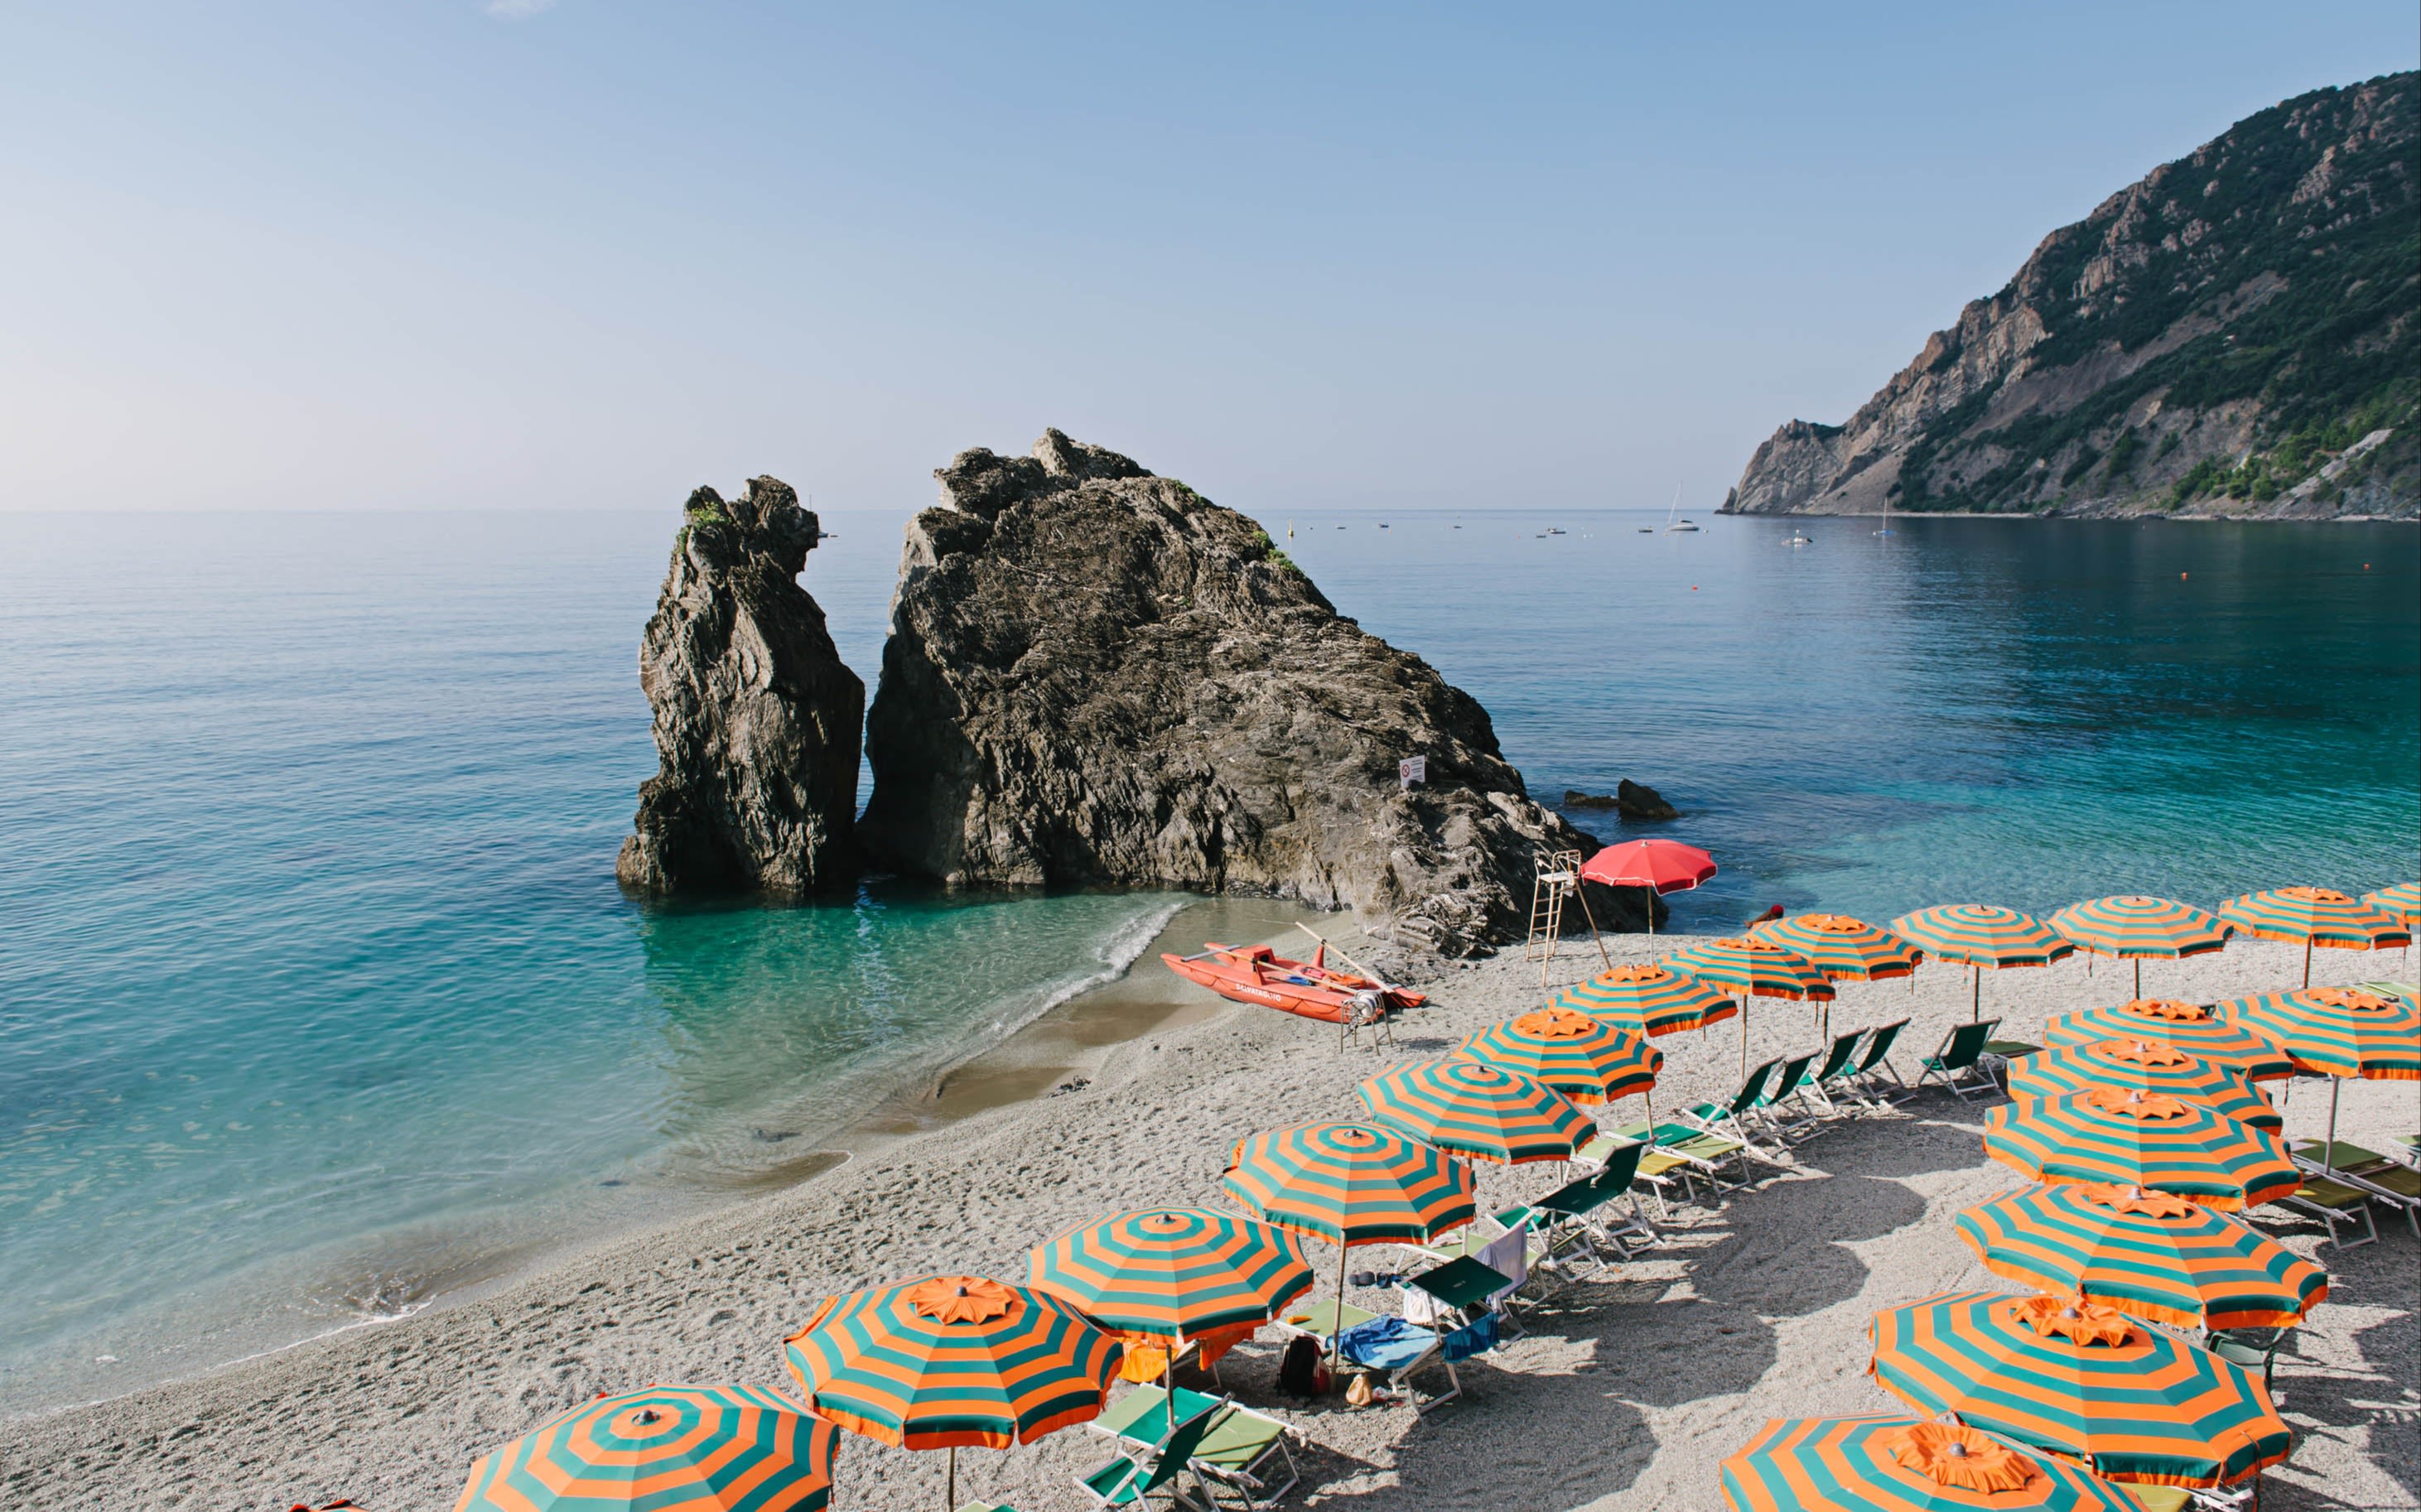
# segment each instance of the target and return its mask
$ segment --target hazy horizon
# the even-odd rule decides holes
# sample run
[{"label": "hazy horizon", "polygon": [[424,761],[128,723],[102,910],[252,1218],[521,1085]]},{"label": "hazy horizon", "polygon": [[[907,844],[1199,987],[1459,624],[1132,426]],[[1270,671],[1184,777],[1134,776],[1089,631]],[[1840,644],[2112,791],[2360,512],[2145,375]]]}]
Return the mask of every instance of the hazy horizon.
[{"label": "hazy horizon", "polygon": [[19,213],[0,271],[18,294],[0,327],[0,509],[674,509],[691,487],[776,475],[830,511],[904,512],[932,500],[931,470],[969,445],[1018,452],[1054,425],[1257,516],[1322,508],[1664,508],[1712,510],[1759,442],[1788,418],[1840,422],[1971,300],[1997,290],[2046,233],[2260,108],[2421,63],[2409,4],[2284,12],[2252,5],[1619,14],[1564,8],[1504,16],[1351,8],[1140,16],[1109,8],[790,10],[709,5],[665,13],[589,0],[468,0],[391,12],[264,5],[229,20],[158,4],[17,7],[0,68],[0,183]]}]

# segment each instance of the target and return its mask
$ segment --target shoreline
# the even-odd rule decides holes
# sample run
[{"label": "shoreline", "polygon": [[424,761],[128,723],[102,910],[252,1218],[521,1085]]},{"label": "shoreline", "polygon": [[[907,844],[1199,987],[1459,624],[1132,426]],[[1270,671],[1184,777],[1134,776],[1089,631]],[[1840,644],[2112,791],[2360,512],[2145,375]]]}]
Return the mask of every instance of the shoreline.
[{"label": "shoreline", "polygon": [[[774,1136],[775,1147],[796,1139],[804,1148],[758,1164],[738,1166],[669,1142],[601,1183],[631,1190],[640,1210],[612,1216],[583,1208],[573,1229],[550,1229],[542,1217],[533,1232],[503,1225],[489,1208],[325,1241],[323,1264],[297,1268],[258,1296],[259,1314],[351,1301],[359,1312],[328,1314],[298,1335],[196,1364],[174,1357],[102,1395],[36,1399],[0,1411],[0,1422],[21,1422],[106,1406],[130,1395],[191,1387],[221,1374],[346,1335],[378,1330],[476,1302],[621,1241],[638,1239],[805,1183],[914,1136],[1050,1093],[1054,1081],[1081,1073],[1101,1052],[1200,1011],[1174,978],[1163,989],[1138,969],[1187,929],[1287,928],[1291,919],[1328,916],[1284,900],[1195,896],[1148,911],[1112,941],[1101,969],[1045,992],[1022,1016],[958,1054],[904,1067],[868,1069],[864,1104]],[[196,1339],[228,1333],[223,1308],[193,1317],[137,1309],[102,1336],[120,1349],[119,1336],[174,1333]],[[776,1110],[732,1110],[734,1128]],[[109,1355],[112,1374],[130,1361]]]},{"label": "shoreline", "polygon": [[[16,1421],[2,1484],[21,1505],[158,1504],[234,1509],[348,1496],[379,1512],[449,1508],[473,1457],[594,1393],[661,1380],[736,1380],[790,1393],[778,1345],[825,1294],[929,1270],[1022,1275],[1025,1250],[1075,1223],[1152,1201],[1216,1202],[1226,1149],[1256,1127],[1356,1113],[1352,1085],[1382,1064],[1450,1051],[1465,1033],[1537,1004],[1539,965],[1511,953],[1446,968],[1391,1051],[1337,1052],[1328,1027],[1219,1000],[1105,1046],[1083,1088],[972,1110],[797,1185],[602,1245],[476,1299],[307,1344],[182,1383]],[[1704,1507],[1713,1500],[1713,1465],[1768,1417],[1888,1408],[1858,1373],[1865,1319],[1874,1307],[1960,1286],[1995,1286],[1953,1237],[1947,1214],[2020,1182],[1976,1146],[1984,1109],[1929,1094],[1894,1116],[1858,1120],[1803,1147],[1789,1171],[1707,1213],[1679,1209],[1671,1240],[1585,1297],[1534,1314],[1531,1335],[1465,1369],[1466,1399],[1438,1415],[1292,1403],[1273,1393],[1274,1352],[1265,1338],[1230,1357],[1227,1388],[1304,1429],[1304,1505],[1345,1494],[1374,1508],[1484,1504]],[[2295,1460],[2267,1482],[2273,1508],[2292,1508],[2305,1485],[2366,1504],[2412,1505],[2394,1467],[2421,1418],[2411,1238],[2385,1223],[2378,1245],[2322,1255],[2335,1287],[2280,1374],[2300,1439]],[[1061,1504],[1067,1480],[1099,1459],[1098,1440],[1075,1429],[1007,1453],[961,1456],[961,1492],[1040,1507]],[[1914,983],[1849,984],[1833,1012],[1840,1025],[1916,1014],[1898,1060],[1912,1065],[1968,1006],[1964,974],[1933,968]],[[940,1492],[940,1460],[844,1437],[836,1506],[930,1506]],[[2058,1008],[2110,999],[2122,977],[2072,963],[1988,978],[1985,1004],[2023,1037]],[[2290,947],[2256,944],[2147,970],[2147,990],[2208,999],[2273,987],[2301,961]],[[1668,1059],[1658,1105],[1726,1092],[1737,1074],[1740,1033],[1732,1023],[1657,1041]],[[2381,1139],[2409,1118],[2409,1087],[2354,1083],[2343,1098],[2341,1138]],[[1813,1036],[1804,1005],[1757,1002],[1746,1025],[1753,1054],[1773,1054]],[[2397,954],[2322,953],[2314,976],[2331,982],[2411,976]],[[1540,1172],[1481,1168],[1482,1208],[1531,1193]],[[2289,1132],[2313,1134],[2328,1102],[2306,1088],[2286,1109]],[[1609,936],[1617,960],[1648,959],[1688,937]],[[1553,964],[1559,986],[1598,969],[1585,938]],[[1485,1451],[1508,1432],[1530,1445],[1517,1463]],[[2318,1233],[2291,1224],[2281,1240],[2309,1255]]]}]

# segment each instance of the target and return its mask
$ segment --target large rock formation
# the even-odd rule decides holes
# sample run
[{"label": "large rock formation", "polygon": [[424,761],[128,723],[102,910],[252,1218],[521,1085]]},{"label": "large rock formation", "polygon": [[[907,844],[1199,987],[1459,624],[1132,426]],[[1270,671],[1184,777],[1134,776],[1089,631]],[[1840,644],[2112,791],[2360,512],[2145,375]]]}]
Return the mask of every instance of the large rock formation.
[{"label": "large rock formation", "polygon": [[646,630],[640,654],[640,681],[652,709],[661,773],[642,784],[634,832],[620,850],[616,872],[625,885],[655,893],[758,889],[795,894],[851,881],[858,874],[852,834],[864,701],[864,684],[840,662],[819,605],[796,582],[820,528],[787,484],[760,476],[731,502],[702,487],[692,495],[657,608]]},{"label": "large rock formation", "polygon": [[2260,113],[2107,200],[2082,222],[2053,232],[1999,294],[1974,303],[1842,427],[1791,420],[1758,448],[1724,508],[1743,513],[1875,513],[1884,509],[2133,514],[2171,512],[2300,517],[2421,513],[2421,75],[2406,72],[2351,87],[2319,90]]},{"label": "large rock formation", "polygon": [[[940,471],[944,503],[912,522],[867,743],[875,789],[859,832],[873,865],[964,883],[1139,884],[1269,893],[1356,911],[1364,922],[1407,945],[1463,953],[1525,927],[1536,847],[1588,848],[1586,837],[1526,797],[1520,774],[1503,760],[1486,710],[1416,657],[1392,647],[1344,619],[1254,522],[1124,458],[1052,431],[1023,459],[969,450]],[[1639,905],[1601,889],[1590,899],[1606,922]],[[1398,759],[1426,757],[1427,784],[1399,789]]]}]

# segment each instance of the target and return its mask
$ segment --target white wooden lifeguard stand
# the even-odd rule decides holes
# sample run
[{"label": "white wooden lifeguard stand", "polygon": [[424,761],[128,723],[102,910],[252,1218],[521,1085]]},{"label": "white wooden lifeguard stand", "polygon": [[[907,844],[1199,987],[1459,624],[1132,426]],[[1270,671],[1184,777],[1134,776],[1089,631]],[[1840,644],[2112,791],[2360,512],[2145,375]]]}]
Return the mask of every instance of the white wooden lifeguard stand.
[{"label": "white wooden lifeguard stand", "polygon": [[1534,894],[1524,959],[1538,959],[1541,965],[1541,987],[1548,983],[1549,966],[1562,934],[1564,910],[1569,899],[1578,901],[1606,965],[1612,965],[1585,899],[1580,890],[1583,853],[1577,850],[1534,851]]}]

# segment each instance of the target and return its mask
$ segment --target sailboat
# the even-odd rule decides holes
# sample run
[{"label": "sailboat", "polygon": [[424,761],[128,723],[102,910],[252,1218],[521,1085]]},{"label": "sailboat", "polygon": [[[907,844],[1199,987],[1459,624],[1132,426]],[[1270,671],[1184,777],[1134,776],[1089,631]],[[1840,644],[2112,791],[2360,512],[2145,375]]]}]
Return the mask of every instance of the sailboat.
[{"label": "sailboat", "polygon": [[1873,536],[1883,537],[1894,535],[1889,523],[1889,493],[1886,492],[1883,499],[1882,520],[1882,526],[1873,532]]},{"label": "sailboat", "polygon": [[1668,514],[1668,522],[1664,529],[1667,533],[1698,533],[1701,528],[1685,519],[1676,523],[1673,517],[1678,513],[1678,505],[1680,489],[1678,485]]}]

